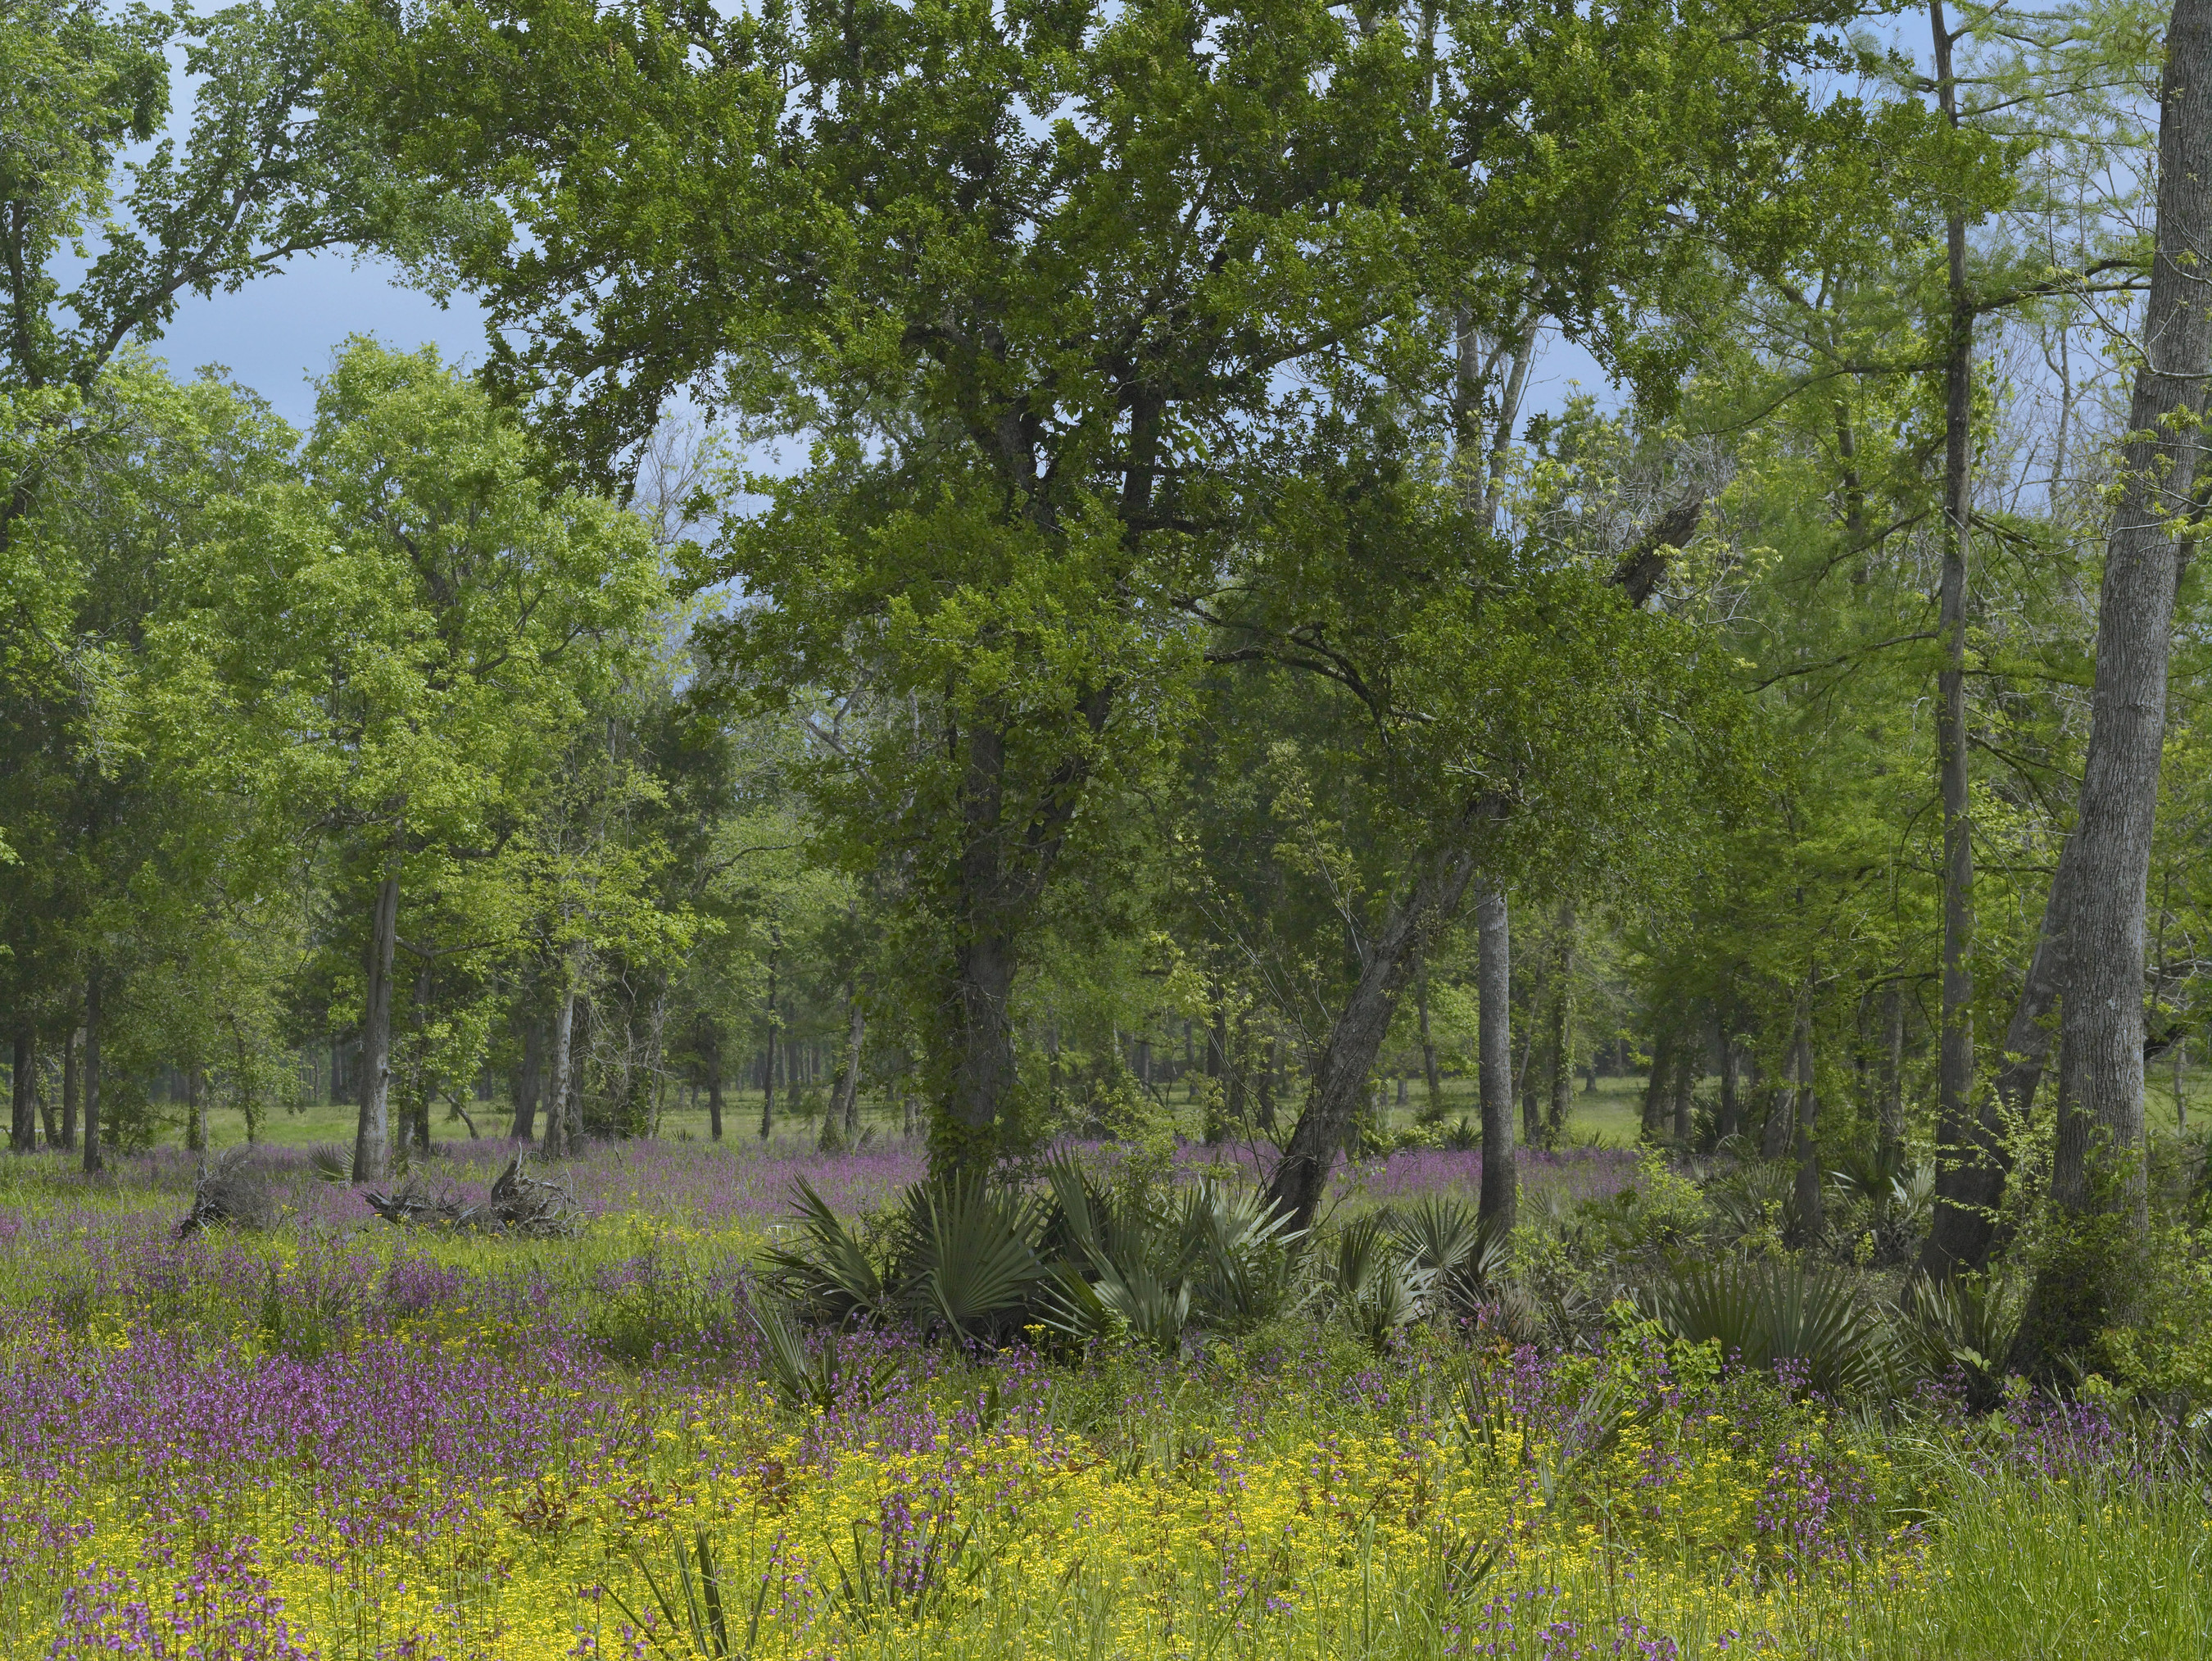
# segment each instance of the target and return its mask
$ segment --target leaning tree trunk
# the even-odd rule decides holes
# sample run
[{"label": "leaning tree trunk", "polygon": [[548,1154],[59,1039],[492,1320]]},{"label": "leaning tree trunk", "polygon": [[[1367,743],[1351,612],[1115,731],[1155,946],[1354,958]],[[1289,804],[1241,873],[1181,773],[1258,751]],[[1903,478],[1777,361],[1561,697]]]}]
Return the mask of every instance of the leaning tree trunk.
[{"label": "leaning tree trunk", "polygon": [[1312,1087],[1269,1185],[1268,1198],[1298,1229],[1310,1226],[1318,1208],[1334,1158],[1358,1119],[1375,1062],[1424,938],[1455,913],[1472,874],[1472,861],[1464,852],[1449,851],[1431,855],[1409,890],[1395,904],[1380,933],[1369,943],[1358,982],[1328,1033],[1314,1069]]},{"label": "leaning tree trunk", "polygon": [[1475,908],[1478,953],[1478,1072],[1482,1131],[1482,1154],[1480,1220],[1486,1228],[1508,1232],[1516,1225],[1517,1166],[1510,1035],[1510,960],[1508,902],[1502,890],[1485,889],[1477,897]]},{"label": "leaning tree trunk", "polygon": [[2142,363],[2137,373],[2100,594],[2090,726],[2075,832],[2080,869],[2063,915],[2065,956],[2060,1048],[2061,1093],[2051,1191],[2073,1248],[2052,1250],[2039,1272],[2016,1356],[2040,1373],[2124,1317],[2135,1302],[2134,1266],[2147,1226],[2142,1011],[2147,885],[2165,728],[2171,634],[2181,553],[2179,524],[2190,510],[2206,379],[2212,364],[2212,0],[2176,0],[2169,28],[2161,100],[2155,238]]},{"label": "leaning tree trunk", "polygon": [[356,1183],[382,1183],[390,1172],[390,1122],[389,1117],[392,979],[395,951],[399,874],[396,856],[389,861],[376,894],[368,956],[368,981],[362,1042],[361,1097],[351,1179]]}]

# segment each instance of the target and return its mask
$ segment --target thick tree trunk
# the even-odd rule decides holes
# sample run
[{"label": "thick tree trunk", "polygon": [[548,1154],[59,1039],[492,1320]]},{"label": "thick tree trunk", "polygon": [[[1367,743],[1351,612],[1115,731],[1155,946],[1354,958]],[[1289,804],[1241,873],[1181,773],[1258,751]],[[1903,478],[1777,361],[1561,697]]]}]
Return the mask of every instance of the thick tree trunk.
[{"label": "thick tree trunk", "polygon": [[2051,1197],[2069,1219],[2104,1218],[2102,1226],[2068,1226],[2082,1250],[2051,1253],[2038,1279],[2017,1357],[2039,1373],[2128,1314],[2139,1291],[2134,1260],[2147,1226],[2142,1011],[2147,885],[2165,727],[2172,625],[2181,553],[2176,522],[2190,511],[2207,375],[2212,366],[2212,0],[2176,0],[2168,32],[2161,99],[2155,241],[2142,368],[2137,373],[2100,594],[2090,727],[2075,832],[2080,869],[2063,912],[2065,958],[2060,1042],[2061,1093]]},{"label": "thick tree trunk", "polygon": [[978,923],[957,952],[957,1056],[945,1123],[938,1128],[937,1141],[946,1144],[944,1153],[955,1168],[989,1164],[999,1148],[1000,1117],[1015,1082],[1017,1066],[1012,1006],[1019,960],[1010,931]]},{"label": "thick tree trunk", "polygon": [[2173,520],[2188,511],[2198,459],[2197,429],[2212,355],[2212,0],[2176,0],[2167,43],[2160,125],[2156,246],[2146,322],[2145,366],[2138,372],[2123,460],[2123,487],[2110,538],[2100,598],[2091,723],[2075,832],[2080,868],[2067,902],[2061,1061],[2069,1118],[2061,1125],[2053,1193],[2065,1207],[2116,1206],[2140,1220],[2146,1202],[2142,1166],[2143,1069],[2142,1003],[2147,881],[2165,724],[2171,632],[2180,551]]},{"label": "thick tree trunk", "polygon": [[1368,946],[1359,980],[1332,1027],[1316,1065],[1312,1088],[1269,1185],[1268,1198],[1301,1228],[1310,1226],[1319,1206],[1334,1157],[1358,1121],[1377,1054],[1423,940],[1456,912],[1472,873],[1472,861],[1461,852],[1432,855]]},{"label": "thick tree trunk", "polygon": [[1480,1219],[1485,1227],[1508,1232],[1516,1225],[1517,1171],[1510,1037],[1510,955],[1508,901],[1501,889],[1486,888],[1477,897],[1478,1081],[1482,1128],[1482,1156]]},{"label": "thick tree trunk", "polygon": [[833,1096],[833,1110],[838,1119],[846,1144],[851,1146],[859,1135],[859,1095],[866,1027],[865,1012],[858,999],[855,989],[848,984],[847,990],[849,1013],[847,1051]]},{"label": "thick tree trunk", "polygon": [[376,893],[368,955],[368,980],[362,1043],[359,1113],[351,1178],[356,1183],[383,1183],[389,1177],[391,1145],[389,1114],[392,979],[395,951],[399,874],[396,858],[390,861]]},{"label": "thick tree trunk", "polygon": [[12,1152],[32,1152],[35,1143],[34,1116],[33,1106],[35,1056],[34,1038],[29,1028],[19,1028],[14,1037],[12,1050],[11,1105],[9,1146]]},{"label": "thick tree trunk", "polygon": [[1798,1225],[1803,1241],[1818,1240],[1823,1232],[1822,1176],[1816,1137],[1819,1102],[1814,1080],[1809,1013],[1801,1013],[1796,1024],[1793,1046],[1796,1171],[1795,1194]]},{"label": "thick tree trunk", "polygon": [[[1974,1097],[1974,1038],[1972,1013],[1972,866],[1965,683],[1969,539],[1974,309],[1966,277],[1966,221],[1955,211],[1947,218],[1947,291],[1950,309],[1946,353],[1945,412],[1946,451],[1939,605],[1942,652],[1936,706],[1937,749],[1943,832],[1942,934],[1936,1135],[1938,1167],[1962,1168],[1978,1160],[1982,1139]],[[1937,96],[1943,119],[1954,130],[1960,124],[1952,64],[1953,35],[1946,27],[1942,0],[1930,0]]]},{"label": "thick tree trunk", "polygon": [[88,1173],[99,1173],[105,1166],[100,1141],[100,1044],[101,1022],[102,975],[96,964],[86,978],[82,1167]]},{"label": "thick tree trunk", "polygon": [[523,1035],[522,1057],[516,1084],[514,1109],[510,1134],[511,1140],[527,1144],[535,1139],[536,1122],[544,1077],[544,1029],[534,1017],[526,1021]]}]

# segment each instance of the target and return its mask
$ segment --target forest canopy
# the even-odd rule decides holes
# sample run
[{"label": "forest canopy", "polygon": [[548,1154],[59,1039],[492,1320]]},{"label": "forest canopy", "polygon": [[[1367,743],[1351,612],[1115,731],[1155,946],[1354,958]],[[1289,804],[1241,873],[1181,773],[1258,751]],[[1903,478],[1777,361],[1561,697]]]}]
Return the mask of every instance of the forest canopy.
[{"label": "forest canopy", "polygon": [[[1285,1219],[1310,1224],[1339,1160],[1395,1145],[1480,1145],[1485,1223],[1512,1225],[1516,1147],[1555,1146],[1600,1074],[1641,1080],[1639,1138],[1786,1169],[1791,1242],[1853,1254],[1826,1222],[1837,1186],[1926,1183],[1925,1236],[1899,1247],[1938,1281],[2014,1256],[2035,1274],[2020,1365],[2077,1366],[2136,1316],[2159,1174],[2186,1153],[2182,1069],[2205,1024],[2212,756],[2194,724],[2207,679],[2195,469],[2212,331],[2199,265],[2212,225],[2206,3],[1881,10],[1745,0],[1461,1],[1393,9],[1285,0],[642,6],[589,0],[254,1],[209,13],[15,0],[0,8],[0,1002],[13,1068],[12,1147],[71,1147],[86,1169],[235,1111],[251,1137],[313,1099],[355,1106],[350,1179],[376,1184],[453,1126],[543,1145],[656,1135],[679,1103],[806,1123],[825,1144],[922,1135],[940,1173],[1018,1168],[1066,1135],[1241,1145]],[[224,373],[179,376],[159,354],[179,305],[248,284],[280,297],[289,260],[325,248],[381,257],[487,315],[482,369],[363,336],[333,356],[304,432]],[[1553,341],[1587,352],[1608,385],[1538,409],[1532,381]]]}]

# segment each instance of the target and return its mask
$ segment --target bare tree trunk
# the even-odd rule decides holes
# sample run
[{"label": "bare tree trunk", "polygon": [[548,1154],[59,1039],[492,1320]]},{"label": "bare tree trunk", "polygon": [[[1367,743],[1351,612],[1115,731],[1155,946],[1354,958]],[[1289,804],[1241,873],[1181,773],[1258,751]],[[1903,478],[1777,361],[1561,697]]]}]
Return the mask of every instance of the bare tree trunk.
[{"label": "bare tree trunk", "polygon": [[1799,1226],[1806,1242],[1819,1239],[1823,1231],[1821,1167],[1815,1138],[1819,1104],[1814,1078],[1808,1009],[1799,1013],[1793,1043],[1793,1068],[1796,1086],[1795,1129],[1797,1166],[1795,1193]]},{"label": "bare tree trunk", "polygon": [[1516,1225],[1517,1196],[1515,1110],[1510,1047],[1510,963],[1509,904],[1503,891],[1486,887],[1476,898],[1479,1091],[1482,1129],[1482,1154],[1480,1220],[1486,1227],[1509,1232]]},{"label": "bare tree trunk", "polygon": [[1901,1157],[1904,1134],[1902,1080],[1905,1028],[1905,1005],[1901,989],[1893,980],[1884,992],[1883,1010],[1886,1043],[1881,1079],[1877,1129],[1877,1159],[1885,1170],[1893,1168]]},{"label": "bare tree trunk", "polygon": [[770,1136],[773,1126],[776,1072],[778,1025],[776,972],[776,953],[773,949],[769,958],[765,1044],[763,1064],[763,1104],[758,1135],[764,1141]]},{"label": "bare tree trunk", "polygon": [[1381,932],[1369,945],[1359,980],[1332,1027],[1315,1068],[1313,1086],[1268,1188],[1269,1199],[1302,1228],[1310,1226],[1317,1209],[1336,1153],[1352,1129],[1364,1104],[1366,1086],[1402,989],[1411,975],[1415,954],[1424,938],[1455,914],[1472,874],[1472,861],[1456,851],[1431,856],[1410,888],[1393,906]]},{"label": "bare tree trunk", "polygon": [[[51,1149],[63,1145],[58,1138],[53,1101],[46,1066],[42,1066],[34,1075],[38,1116],[46,1146]],[[72,1031],[64,1040],[64,1049],[75,1039]]]},{"label": "bare tree trunk", "polygon": [[[2155,245],[2145,326],[2144,362],[2136,377],[2100,594],[2090,727],[2073,841],[2079,844],[2080,873],[2063,914],[2066,958],[2061,1019],[2061,1099],[2051,1193],[2082,1250],[2051,1254],[2039,1275],[2016,1356],[2039,1374],[2128,1314],[2139,1292],[2135,1258],[2148,1229],[2142,1013],[2147,885],[2165,727],[2172,626],[2182,552],[2175,523],[2191,510],[2207,374],[2212,371],[2212,316],[2205,260],[2212,255],[2212,0],[2175,0],[2168,33],[2160,113]],[[2093,1216],[2107,1220],[2101,1231],[2082,1226]]]},{"label": "bare tree trunk", "polygon": [[83,1074],[82,1168],[86,1173],[99,1173],[105,1166],[100,1142],[100,1042],[101,1021],[102,974],[96,963],[87,976],[85,999],[85,1028]]},{"label": "bare tree trunk", "polygon": [[854,1144],[859,1135],[859,1096],[865,1035],[865,1013],[854,987],[848,983],[847,989],[849,1013],[848,1045],[844,1065],[840,1073],[833,1098],[833,1108],[841,1123],[842,1135],[848,1146]]},{"label": "bare tree trunk", "polygon": [[[1968,572],[1974,302],[1966,278],[1966,221],[1955,210],[1946,218],[1947,287],[1950,313],[1946,346],[1945,418],[1946,453],[1939,611],[1942,656],[1938,675],[1937,746],[1943,830],[1943,920],[1936,1134],[1938,1165],[1961,1167],[1977,1159],[1981,1139],[1973,1097],[1974,1040],[1972,1015],[1972,862],[1964,673]],[[1956,37],[1947,28],[1942,0],[1930,0],[1937,97],[1942,119],[1954,131],[1960,125],[1951,50]]]},{"label": "bare tree trunk", "polygon": [[396,850],[388,859],[374,909],[367,965],[368,979],[362,1043],[361,1095],[352,1177],[355,1183],[382,1183],[390,1173],[390,1132],[389,1110],[392,978],[395,950],[399,871]]},{"label": "bare tree trunk", "polygon": [[714,1031],[704,1051],[711,1140],[720,1141],[724,1135],[723,1062],[721,1040],[719,1031]]}]

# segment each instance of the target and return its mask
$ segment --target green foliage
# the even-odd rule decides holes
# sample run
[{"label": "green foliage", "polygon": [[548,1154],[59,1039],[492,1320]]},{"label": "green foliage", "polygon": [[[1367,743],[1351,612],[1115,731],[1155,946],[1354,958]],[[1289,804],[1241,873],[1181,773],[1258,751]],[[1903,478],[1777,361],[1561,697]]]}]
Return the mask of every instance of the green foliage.
[{"label": "green foliage", "polygon": [[1872,1390],[1884,1382],[1888,1372],[1887,1338],[1852,1287],[1841,1278],[1787,1263],[1723,1263],[1684,1274],[1653,1290],[1650,1313],[1670,1336],[1686,1342],[1717,1345],[1723,1356],[1760,1369],[1781,1361],[1799,1362],[1811,1387],[1834,1396]]}]

